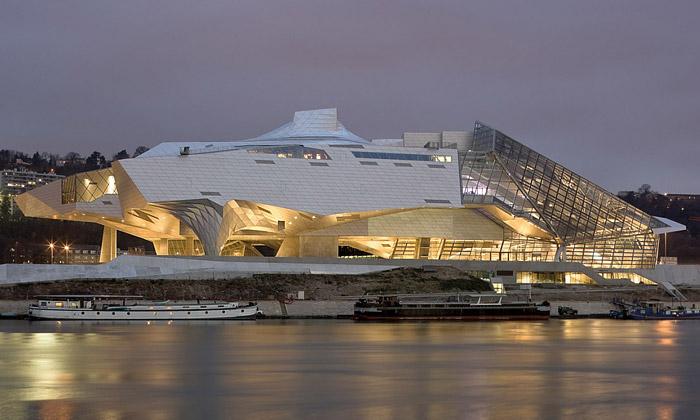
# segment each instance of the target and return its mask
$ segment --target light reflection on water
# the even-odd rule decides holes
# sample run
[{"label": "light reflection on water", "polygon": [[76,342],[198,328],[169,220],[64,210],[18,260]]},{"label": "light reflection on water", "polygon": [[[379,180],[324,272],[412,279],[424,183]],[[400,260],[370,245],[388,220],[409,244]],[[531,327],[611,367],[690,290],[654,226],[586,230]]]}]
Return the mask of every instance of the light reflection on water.
[{"label": "light reflection on water", "polygon": [[694,397],[700,385],[700,322],[643,322],[594,319],[533,322],[417,323],[360,324],[347,321],[306,320],[296,321],[153,323],[138,322],[120,323],[0,321],[0,419],[207,419],[242,417],[247,419],[310,418],[390,418],[413,419],[478,418],[595,418],[615,416],[643,419],[693,418],[700,406]]}]

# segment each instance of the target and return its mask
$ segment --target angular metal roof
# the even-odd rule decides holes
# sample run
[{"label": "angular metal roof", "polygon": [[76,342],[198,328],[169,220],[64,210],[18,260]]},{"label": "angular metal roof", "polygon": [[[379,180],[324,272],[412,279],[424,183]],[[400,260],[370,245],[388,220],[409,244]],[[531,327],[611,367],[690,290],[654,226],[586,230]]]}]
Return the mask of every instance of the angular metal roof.
[{"label": "angular metal roof", "polygon": [[652,229],[654,234],[661,234],[682,231],[686,230],[686,226],[669,219],[657,216],[652,216],[652,222],[656,221],[657,223],[652,223]]},{"label": "angular metal roof", "polygon": [[189,154],[211,153],[244,148],[251,146],[294,144],[312,143],[341,144],[347,143],[354,144],[371,144],[366,140],[361,138],[348,130],[338,121],[336,108],[296,111],[292,121],[260,136],[251,139],[225,142],[163,142],[136,158],[179,155],[182,148],[189,147]]},{"label": "angular metal roof", "polygon": [[369,142],[348,131],[338,119],[336,107],[327,109],[322,109],[302,111],[295,112],[294,117],[292,121],[276,129],[255,138],[248,140],[254,142],[259,141],[282,140],[297,139],[342,140],[355,143],[367,144]]}]

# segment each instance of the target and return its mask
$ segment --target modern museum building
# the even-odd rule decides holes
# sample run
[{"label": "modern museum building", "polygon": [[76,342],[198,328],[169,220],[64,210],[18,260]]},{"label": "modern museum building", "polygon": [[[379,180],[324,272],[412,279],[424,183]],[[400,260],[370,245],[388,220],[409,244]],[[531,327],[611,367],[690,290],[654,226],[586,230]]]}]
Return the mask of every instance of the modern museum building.
[{"label": "modern museum building", "polygon": [[519,282],[550,281],[572,283],[592,283],[592,277],[627,278],[637,283],[649,280],[632,272],[654,268],[657,264],[659,235],[685,228],[669,220],[652,217],[591,182],[488,125],[477,121],[472,132],[406,133],[399,139],[365,140],[350,132],[339,122],[335,108],[295,112],[293,121],[258,137],[240,141],[162,143],[135,158],[115,161],[110,168],[76,174],[24,193],[15,199],[25,216],[98,223],[104,227],[100,262],[115,259],[117,230],[151,241],[158,255],[251,257],[255,256],[337,258],[339,247],[350,247],[366,257],[384,259],[479,261],[496,271],[513,262],[537,262],[539,267],[560,262],[581,263],[578,273],[559,270],[517,271],[512,276]]}]

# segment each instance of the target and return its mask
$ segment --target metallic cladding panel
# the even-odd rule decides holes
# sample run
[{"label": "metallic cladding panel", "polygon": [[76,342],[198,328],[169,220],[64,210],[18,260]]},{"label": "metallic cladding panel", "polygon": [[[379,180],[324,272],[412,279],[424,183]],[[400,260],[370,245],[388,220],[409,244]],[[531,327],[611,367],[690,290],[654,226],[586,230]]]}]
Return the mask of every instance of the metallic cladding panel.
[{"label": "metallic cladding panel", "polygon": [[[440,150],[438,154],[451,156],[451,162],[444,163],[445,169],[436,170],[428,165],[432,161],[412,162],[413,167],[396,167],[391,159],[379,160],[377,166],[363,166],[349,149],[325,147],[330,160],[323,160],[328,166],[311,166],[309,162],[320,163],[315,160],[286,158],[273,155],[265,155],[276,165],[262,165],[255,162],[259,154],[238,150],[196,155],[128,159],[118,162],[132,183],[122,186],[121,174],[116,170],[120,194],[132,192],[122,207],[142,205],[141,197],[150,203],[201,199],[203,191],[211,195],[211,200],[223,205],[232,200],[243,200],[299,210],[317,214],[330,214],[426,206],[426,200],[442,200],[430,207],[461,207],[461,196],[459,188],[459,170],[456,150]],[[365,146],[365,150],[381,152],[397,152],[395,147]],[[405,148],[406,152],[428,155],[438,153],[430,150]],[[314,148],[323,148],[315,143]]]}]

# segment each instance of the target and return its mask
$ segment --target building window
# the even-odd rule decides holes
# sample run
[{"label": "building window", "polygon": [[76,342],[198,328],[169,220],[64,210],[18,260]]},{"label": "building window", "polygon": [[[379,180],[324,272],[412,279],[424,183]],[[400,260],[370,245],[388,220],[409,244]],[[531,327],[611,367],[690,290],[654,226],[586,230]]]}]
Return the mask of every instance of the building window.
[{"label": "building window", "polygon": [[275,155],[280,158],[304,159],[317,160],[329,160],[331,159],[325,151],[321,149],[313,148],[302,146],[280,146],[278,147],[271,147],[248,149],[248,153],[271,154]]},{"label": "building window", "polygon": [[417,154],[395,153],[371,152],[351,151],[353,155],[358,158],[377,159],[402,160],[419,161],[423,161],[444,162],[448,163],[452,162],[452,156],[448,155],[437,155]]}]

